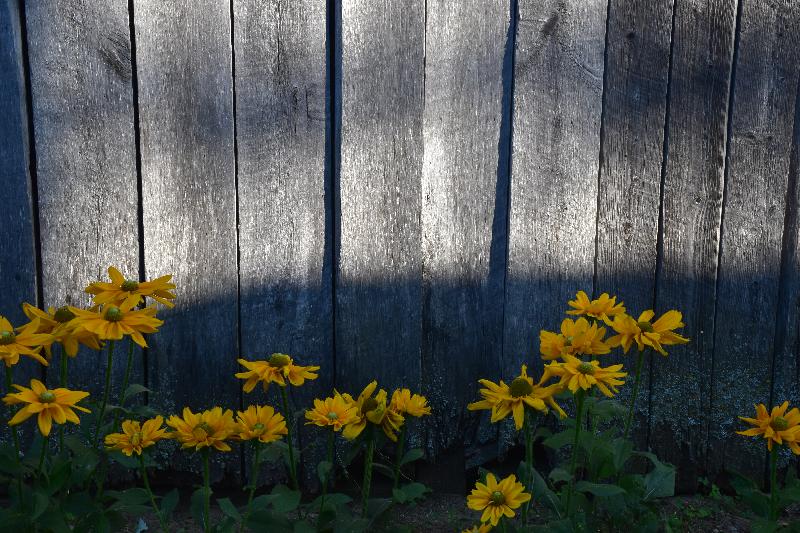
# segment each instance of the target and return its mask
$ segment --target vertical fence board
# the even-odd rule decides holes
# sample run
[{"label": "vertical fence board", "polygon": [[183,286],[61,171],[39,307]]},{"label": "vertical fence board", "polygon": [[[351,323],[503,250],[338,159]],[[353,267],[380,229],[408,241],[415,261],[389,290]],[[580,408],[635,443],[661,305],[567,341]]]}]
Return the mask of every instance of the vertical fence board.
[{"label": "vertical fence board", "polygon": [[498,379],[500,370],[508,182],[508,145],[510,134],[510,69],[504,74],[504,57],[513,53],[509,2],[455,3],[441,0],[427,3],[424,139],[425,146],[422,194],[423,303],[422,357],[424,390],[434,410],[428,425],[428,444],[433,453],[465,444],[465,404],[476,399],[478,378]]},{"label": "vertical fence board", "polygon": [[[57,307],[66,304],[84,306],[91,300],[82,290],[92,280],[108,280],[107,267],[113,264],[131,278],[137,278],[139,258],[137,186],[134,137],[129,25],[127,2],[119,1],[100,4],[55,1],[26,3],[26,15],[36,149],[44,305]],[[96,394],[101,393],[106,354],[84,350],[70,364],[69,386]],[[115,382],[120,383],[124,365],[124,343],[117,343]],[[143,365],[137,363],[132,379],[141,383]]]},{"label": "vertical fence board", "polygon": [[[675,308],[682,312],[686,326],[682,332],[692,340],[689,345],[669,349],[669,358],[657,360],[652,369],[650,437],[652,447],[661,458],[679,467],[681,488],[696,489],[698,470],[705,460],[711,384],[709,378],[713,345],[715,283],[719,242],[728,103],[736,17],[736,0],[717,0],[710,2],[696,1],[676,4],[668,127],[668,148],[664,167],[662,263],[658,284],[656,307],[660,312]],[[676,416],[675,402],[681,403],[681,416]]]},{"label": "vertical fence board", "polygon": [[[150,400],[160,408],[174,412],[186,406],[199,410],[217,405],[237,409],[239,384],[233,375],[237,367],[237,251],[230,23],[229,4],[209,0],[177,4],[143,0],[135,2],[135,17],[140,118],[145,262],[147,277],[173,273],[178,295],[175,310],[164,314],[166,324],[153,340],[148,356],[149,383],[155,391]],[[236,468],[239,458],[231,453],[228,466]]]},{"label": "vertical fence board", "polygon": [[800,18],[800,7],[793,2],[744,2],[741,8],[738,48],[734,79],[732,111],[722,229],[716,316],[709,443],[708,465],[711,470],[732,469],[756,476],[763,474],[764,447],[762,441],[740,437],[731,432],[743,426],[736,416],[752,415],[754,403],[770,403],[771,369],[777,317],[785,313],[778,308],[780,263],[798,73],[797,42]]},{"label": "vertical fence board", "polygon": [[579,290],[591,291],[595,242],[595,216],[603,84],[606,2],[601,0],[570,2],[520,2],[516,54],[509,249],[505,312],[504,369],[509,379],[519,373],[521,363],[530,364],[532,374],[538,375],[542,367],[539,351],[539,333],[540,329],[557,330],[567,308],[566,302]]},{"label": "vertical fence board", "polygon": [[[330,394],[334,376],[332,336],[332,274],[326,227],[330,213],[326,196],[325,167],[326,115],[326,15],[323,2],[276,1],[265,7],[255,0],[235,0],[234,18],[239,200],[239,233],[242,354],[247,359],[266,358],[273,352],[291,353],[300,364],[322,366],[317,380],[292,391],[299,406],[310,404],[312,399]],[[255,393],[244,397],[245,405],[256,402],[260,395]],[[312,428],[309,436],[318,438],[319,432]]]},{"label": "vertical fence board", "polygon": [[[606,81],[597,216],[596,293],[606,292],[617,295],[626,305],[627,312],[636,318],[641,311],[652,308],[654,295],[662,161],[673,0],[645,1],[610,0],[607,42]],[[647,428],[648,412],[649,371],[646,363],[642,375],[636,412],[638,428]],[[612,356],[612,360],[622,362],[629,373],[628,385],[622,389],[621,399],[625,401],[632,391],[637,355],[635,349],[625,357]],[[634,432],[640,445],[645,443],[647,430]]]},{"label": "vertical fence board", "polygon": [[364,0],[355,0],[342,5],[341,126],[341,167],[338,185],[338,272],[336,278],[336,382],[356,393],[373,378],[386,388],[403,385],[416,389],[420,387],[421,302],[421,237],[420,222],[423,151],[422,140],[425,22],[424,1],[410,0],[380,5]]}]

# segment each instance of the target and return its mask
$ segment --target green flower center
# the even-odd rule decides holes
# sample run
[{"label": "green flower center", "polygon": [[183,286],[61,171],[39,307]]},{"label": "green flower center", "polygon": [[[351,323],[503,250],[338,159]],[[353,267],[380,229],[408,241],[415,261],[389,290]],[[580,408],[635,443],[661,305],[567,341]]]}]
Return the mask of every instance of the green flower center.
[{"label": "green flower center", "polygon": [[330,420],[338,420],[338,414],[335,412],[330,412],[327,414],[327,418]]},{"label": "green flower center", "polygon": [[132,292],[138,290],[139,286],[139,282],[132,280],[125,280],[121,285],[121,290],[123,291]]},{"label": "green flower center", "polygon": [[75,318],[75,314],[71,312],[67,306],[62,306],[55,312],[54,317],[55,320],[60,323],[65,323],[70,321]]},{"label": "green flower center", "polygon": [[533,388],[531,384],[524,378],[520,376],[516,378],[512,381],[510,386],[510,390],[512,397],[516,398],[529,395],[533,392]]},{"label": "green flower center", "polygon": [[15,342],[15,337],[16,337],[14,333],[10,331],[0,331],[0,345],[9,345]]},{"label": "green flower center", "polygon": [[45,403],[51,403],[55,401],[56,397],[54,393],[50,391],[46,391],[39,395],[39,398],[40,402]]},{"label": "green flower center", "polygon": [[581,362],[577,367],[577,369],[580,373],[585,374],[593,375],[595,371],[594,367],[591,363],[587,362]]},{"label": "green flower center", "polygon": [[361,411],[364,413],[370,412],[378,407],[378,403],[376,399],[370,397],[363,402]]},{"label": "green flower center", "polygon": [[283,368],[291,363],[291,358],[285,354],[275,353],[271,355],[269,361],[269,365],[276,368]]},{"label": "green flower center", "polygon": [[499,491],[494,491],[491,495],[491,501],[496,505],[503,505],[505,502],[505,497],[503,493]]},{"label": "green flower center", "polygon": [[573,343],[574,337],[572,336],[567,336],[566,338],[565,336],[564,345],[565,347],[569,347],[572,346],[572,341]]},{"label": "green flower center", "polygon": [[195,426],[195,430],[200,430],[204,431],[207,435],[212,433],[213,431],[210,425],[206,422],[201,422]]},{"label": "green flower center", "polygon": [[110,306],[106,311],[104,316],[106,320],[113,322],[120,321],[123,317],[123,313],[118,307],[114,306]]},{"label": "green flower center", "polygon": [[258,433],[262,433],[266,428],[266,426],[262,423],[258,422],[260,423],[256,423],[253,427],[254,432]]},{"label": "green flower center", "polygon": [[637,322],[637,326],[642,332],[646,332],[651,333],[654,331],[653,327],[651,323],[647,321],[639,321],[641,322]]},{"label": "green flower center", "polygon": [[788,422],[785,418],[778,416],[773,419],[770,424],[771,428],[776,431],[785,431],[788,427]]},{"label": "green flower center", "polygon": [[141,432],[135,432],[131,437],[130,439],[131,445],[136,446],[140,445],[142,443],[143,437]]}]

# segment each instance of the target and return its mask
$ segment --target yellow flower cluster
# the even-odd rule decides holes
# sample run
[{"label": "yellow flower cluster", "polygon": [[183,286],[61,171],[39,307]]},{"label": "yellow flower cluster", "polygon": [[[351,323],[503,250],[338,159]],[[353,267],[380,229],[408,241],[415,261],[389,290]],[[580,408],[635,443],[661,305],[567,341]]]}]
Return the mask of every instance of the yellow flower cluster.
[{"label": "yellow flower cluster", "polygon": [[481,521],[484,525],[474,527],[472,531],[490,531],[485,525],[497,526],[502,517],[514,518],[516,509],[531,499],[531,494],[525,492],[525,487],[517,481],[515,475],[511,475],[498,482],[495,476],[489,472],[486,477],[486,483],[477,482],[475,487],[467,498],[467,504],[470,509],[482,511]]}]

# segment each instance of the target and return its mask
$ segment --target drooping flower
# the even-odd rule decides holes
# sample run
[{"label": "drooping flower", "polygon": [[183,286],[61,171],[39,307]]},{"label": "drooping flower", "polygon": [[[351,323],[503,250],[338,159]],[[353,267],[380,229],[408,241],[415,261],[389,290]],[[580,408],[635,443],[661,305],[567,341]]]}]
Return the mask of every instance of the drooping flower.
[{"label": "drooping flower", "polygon": [[609,345],[603,340],[607,329],[595,323],[590,323],[585,317],[581,317],[576,320],[566,319],[562,321],[559,334],[545,330],[540,330],[540,352],[543,360],[549,360],[556,359],[566,354],[571,355],[583,354],[588,355],[600,355],[609,353],[610,349]]},{"label": "drooping flower", "polygon": [[594,300],[590,300],[587,294],[583,291],[578,291],[575,300],[568,301],[568,305],[573,308],[565,313],[572,315],[586,315],[603,321],[608,324],[613,316],[624,314],[626,310],[623,303],[616,304],[616,296],[610,297],[608,293],[601,294],[600,297]]},{"label": "drooping flower", "polygon": [[349,405],[356,407],[356,415],[350,423],[345,425],[342,435],[349,440],[353,440],[364,430],[368,422],[380,427],[391,441],[397,441],[397,434],[404,421],[404,417],[400,414],[387,407],[387,392],[382,388],[373,396],[378,383],[374,381],[368,384],[356,400],[346,393],[342,396]]},{"label": "drooping flower", "polygon": [[475,487],[467,498],[467,504],[469,508],[478,511],[483,511],[480,521],[496,526],[503,516],[510,518],[515,516],[514,510],[531,499],[531,495],[525,491],[525,487],[520,483],[516,481],[516,477],[512,474],[498,482],[493,474],[489,473],[486,478],[486,483],[477,482]]},{"label": "drooping flower", "polygon": [[126,279],[116,267],[110,266],[108,272],[112,282],[94,282],[85,288],[86,293],[93,295],[93,302],[96,306],[110,304],[121,307],[126,304],[131,309],[136,306],[147,296],[171,309],[174,305],[170,300],[177,298],[172,291],[177,286],[170,282],[172,275],[166,275],[147,282]]},{"label": "drooping flower", "polygon": [[621,371],[623,364],[612,365],[604,368],[596,361],[583,361],[573,356],[566,355],[563,362],[554,362],[545,366],[540,384],[554,377],[559,377],[559,385],[568,389],[574,394],[579,389],[588,390],[595,385],[606,397],[613,397],[618,391],[617,387],[624,384],[624,380],[619,379],[628,375]]},{"label": "drooping flower", "polygon": [[77,391],[61,388],[50,390],[39,380],[32,379],[29,388],[14,384],[13,387],[20,392],[7,394],[2,400],[6,405],[27,404],[15,414],[8,424],[12,426],[21,423],[36,414],[40,432],[45,437],[49,436],[53,421],[58,424],[63,424],[68,421],[80,425],[80,421],[73,408],[88,413],[89,410],[76,404],[81,400],[89,396],[89,392]]},{"label": "drooping flower", "polygon": [[182,417],[173,414],[167,421],[167,425],[174,429],[170,436],[181,443],[182,448],[194,448],[199,451],[204,448],[214,448],[219,451],[231,451],[230,446],[225,442],[237,431],[237,425],[233,418],[232,410],[223,410],[220,406],[198,413],[193,413],[190,408],[184,407]]},{"label": "drooping flower", "polygon": [[50,334],[52,337],[49,343],[43,345],[48,359],[52,356],[52,343],[60,343],[65,353],[70,357],[76,357],[80,343],[94,350],[100,350],[101,346],[98,336],[82,327],[77,326],[73,320],[76,316],[70,311],[68,306],[63,306],[58,309],[51,307],[44,311],[28,303],[23,303],[23,311],[30,320],[39,320],[39,327],[36,333]]},{"label": "drooping flower", "polygon": [[394,390],[391,400],[391,409],[403,415],[407,415],[419,417],[431,414],[431,409],[426,398],[419,394],[412,394],[409,389],[405,388]]},{"label": "drooping flower", "polygon": [[640,351],[646,346],[651,347],[663,355],[668,355],[662,346],[688,343],[689,339],[681,336],[673,331],[684,326],[681,312],[674,310],[667,311],[656,322],[651,322],[655,314],[652,310],[642,312],[637,321],[625,314],[615,316],[610,325],[617,334],[606,340],[610,347],[622,346],[626,354],[634,342]]},{"label": "drooping flower", "polygon": [[167,430],[163,426],[164,421],[163,417],[159,415],[142,423],[132,420],[126,420],[122,422],[122,432],[109,434],[105,437],[104,442],[107,449],[112,450],[117,450],[128,456],[132,456],[132,454],[141,455],[144,449],[153,445],[158,441],[169,438],[167,434]]},{"label": "drooping flower", "polygon": [[40,327],[40,322],[37,318],[15,331],[10,322],[4,317],[0,315],[0,357],[8,368],[19,363],[19,356],[23,355],[31,358],[48,367],[48,363],[39,353],[43,346],[52,342],[52,335],[36,333]]},{"label": "drooping flower", "polygon": [[493,528],[490,523],[483,523],[485,524],[475,525],[468,529],[462,531],[462,533],[489,533]]},{"label": "drooping flower", "polygon": [[244,411],[237,411],[237,417],[238,427],[237,431],[238,439],[244,441],[257,440],[264,444],[276,441],[288,433],[286,422],[283,416],[270,406],[261,406],[251,405]]},{"label": "drooping flower", "polygon": [[323,427],[330,427],[335,431],[340,431],[346,425],[351,423],[358,415],[358,407],[352,403],[348,403],[342,395],[335,391],[333,397],[328,397],[323,400],[319,399],[314,399],[314,408],[305,411],[306,425],[315,425]]},{"label": "drooping flower", "polygon": [[246,380],[242,390],[249,393],[254,389],[257,383],[261,382],[265,392],[267,391],[270,383],[275,383],[281,386],[286,386],[286,380],[294,386],[302,386],[306,380],[316,380],[318,376],[315,372],[319,370],[320,366],[305,366],[295,365],[291,357],[285,354],[275,353],[266,361],[249,361],[242,359],[236,360],[248,371],[236,373],[235,377]]},{"label": "drooping flower", "polygon": [[741,431],[737,431],[738,434],[746,436],[761,436],[767,440],[768,449],[772,451],[773,443],[779,445],[786,444],[795,455],[800,455],[800,410],[795,407],[787,412],[790,403],[786,401],[782,405],[773,407],[770,413],[764,404],[757,404],[756,409],[756,418],[738,417],[743,421],[755,427]]},{"label": "drooping flower", "polygon": [[111,304],[104,306],[97,311],[87,310],[72,307],[68,309],[76,316],[73,320],[75,327],[81,327],[97,335],[100,340],[119,340],[128,335],[135,342],[143,348],[148,347],[143,335],[157,332],[163,321],[155,317],[156,307],[149,307],[142,309],[133,309],[130,303],[124,303],[118,306]]}]

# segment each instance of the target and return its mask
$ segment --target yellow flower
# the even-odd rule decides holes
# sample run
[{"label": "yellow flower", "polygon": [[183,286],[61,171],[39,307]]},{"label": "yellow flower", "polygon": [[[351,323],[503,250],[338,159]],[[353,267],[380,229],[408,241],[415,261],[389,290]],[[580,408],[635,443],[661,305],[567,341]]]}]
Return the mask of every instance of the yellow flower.
[{"label": "yellow flower", "polygon": [[560,378],[559,385],[567,388],[574,394],[579,389],[587,390],[596,385],[605,396],[611,397],[618,392],[617,386],[625,384],[623,380],[619,379],[628,375],[624,372],[620,372],[623,366],[622,364],[614,365],[602,368],[597,360],[589,361],[583,361],[573,356],[565,355],[563,363],[555,362],[546,365],[540,383],[544,382],[554,376]]},{"label": "yellow flower", "polygon": [[236,373],[235,377],[246,380],[242,390],[248,393],[254,389],[257,383],[261,382],[266,392],[270,383],[275,383],[281,386],[286,386],[286,381],[295,386],[302,386],[306,380],[316,380],[318,376],[315,372],[319,370],[320,366],[303,366],[295,365],[291,357],[285,354],[273,353],[268,361],[249,361],[242,359],[236,360],[248,371]]},{"label": "yellow flower", "polygon": [[42,346],[52,342],[52,335],[36,333],[40,327],[40,322],[37,318],[16,331],[5,317],[0,316],[0,358],[4,361],[6,366],[10,367],[18,363],[20,354],[36,360],[47,367],[48,363],[39,353]]},{"label": "yellow flower", "polygon": [[681,312],[671,309],[654,322],[651,322],[655,314],[652,310],[642,312],[637,321],[625,314],[616,316],[610,325],[618,333],[606,340],[610,347],[622,346],[626,354],[634,341],[640,351],[646,346],[651,347],[663,355],[668,355],[662,346],[688,343],[690,339],[680,336],[672,330],[683,327]]},{"label": "yellow flower", "polygon": [[525,415],[524,406],[528,406],[544,413],[548,412],[547,404],[554,408],[563,419],[567,415],[554,400],[553,395],[560,391],[557,385],[542,387],[534,384],[532,379],[527,374],[527,365],[522,365],[520,374],[508,385],[501,380],[498,385],[486,379],[478,380],[485,388],[479,391],[484,400],[472,403],[467,406],[468,410],[491,410],[491,422],[495,423],[505,418],[512,413],[516,430],[522,429]]},{"label": "yellow flower", "polygon": [[288,433],[285,419],[281,414],[275,411],[273,407],[269,406],[259,406],[251,405],[244,411],[237,411],[238,433],[239,440],[246,441],[256,439],[262,443],[268,443],[276,441]]},{"label": "yellow flower", "polygon": [[164,420],[162,416],[156,416],[155,418],[147,420],[142,425],[139,421],[128,420],[122,421],[122,433],[114,433],[106,435],[104,441],[107,449],[120,451],[130,457],[132,454],[141,455],[144,448],[150,447],[160,440],[168,438],[166,430],[163,426]]},{"label": "yellow flower", "polygon": [[342,395],[346,403],[356,408],[356,414],[352,421],[343,428],[343,436],[349,440],[355,439],[365,428],[368,422],[380,427],[389,439],[396,442],[397,438],[396,432],[401,428],[405,418],[400,414],[387,407],[387,392],[381,388],[373,398],[373,394],[377,386],[377,381],[369,383],[355,401],[348,393]]},{"label": "yellow flower", "polygon": [[89,410],[76,404],[90,394],[87,392],[70,390],[63,388],[57,388],[53,390],[48,390],[43,383],[36,379],[32,379],[29,388],[18,385],[12,385],[20,392],[7,394],[3,399],[4,404],[11,405],[23,403],[27,405],[18,411],[8,423],[11,426],[21,423],[33,415],[38,414],[38,426],[43,436],[49,436],[53,420],[58,424],[63,424],[68,421],[80,425],[80,421],[73,409],[89,413]]},{"label": "yellow flower", "polygon": [[408,414],[415,417],[419,417],[431,414],[431,409],[425,397],[418,394],[413,394],[406,388],[394,390],[391,400],[391,409],[394,411],[404,415]]},{"label": "yellow flower", "polygon": [[565,354],[574,355],[578,354],[599,355],[609,353],[610,348],[603,340],[607,329],[595,323],[590,324],[587,319],[581,317],[576,320],[566,319],[562,321],[560,334],[544,330],[540,331],[540,352],[543,360],[555,360]]},{"label": "yellow flower", "polygon": [[53,336],[48,343],[43,345],[48,359],[52,356],[51,346],[55,342],[61,344],[66,354],[71,357],[76,357],[80,343],[94,350],[100,350],[101,346],[97,335],[81,327],[77,327],[74,321],[75,316],[66,305],[57,309],[50,306],[46,312],[28,303],[23,303],[23,311],[29,319],[34,320],[39,319],[39,326],[37,333],[49,334]]},{"label": "yellow flower", "polygon": [[346,425],[354,421],[358,414],[358,407],[352,403],[348,403],[342,395],[335,391],[334,396],[325,398],[324,400],[314,399],[314,408],[305,411],[306,425],[315,425],[323,427],[330,427],[335,431],[339,431]]},{"label": "yellow flower", "polygon": [[225,443],[238,429],[231,410],[223,411],[221,407],[217,407],[198,413],[194,413],[186,406],[183,410],[183,416],[172,415],[166,424],[174,429],[170,436],[180,442],[183,448],[194,448],[198,451],[206,447],[212,447],[220,451],[231,451],[230,447]]},{"label": "yellow flower", "polygon": [[462,533],[487,533],[493,530],[492,524],[486,523],[484,524],[476,525],[468,529],[462,531]]},{"label": "yellow flower", "polygon": [[155,317],[156,311],[155,307],[133,310],[129,303],[124,303],[119,307],[111,304],[104,306],[98,311],[84,310],[69,306],[69,310],[76,316],[73,320],[75,327],[81,327],[97,335],[100,340],[120,340],[126,335],[130,336],[132,340],[142,347],[148,347],[142,333],[148,334],[157,332],[163,321]]},{"label": "yellow flower", "polygon": [[599,298],[590,301],[587,295],[584,291],[578,291],[575,300],[568,301],[568,305],[574,309],[567,310],[567,314],[574,315],[586,315],[603,321],[609,323],[610,317],[625,313],[626,310],[622,302],[616,304],[616,297],[610,297],[608,293],[603,293]]},{"label": "yellow flower", "polygon": [[788,401],[779,406],[773,407],[770,414],[764,404],[757,404],[756,409],[756,418],[738,417],[743,421],[756,427],[737,432],[739,435],[754,436],[762,435],[767,441],[768,450],[772,451],[773,443],[778,445],[785,444],[790,448],[795,455],[800,455],[800,410],[793,408],[787,413],[789,403]]},{"label": "yellow flower", "polygon": [[531,499],[531,494],[524,492],[525,487],[517,481],[513,474],[498,482],[493,474],[489,473],[486,479],[486,483],[477,482],[475,487],[467,498],[467,504],[469,508],[478,511],[483,511],[480,522],[487,522],[496,527],[500,519],[504,516],[512,519],[515,515],[514,510]]},{"label": "yellow flower", "polygon": [[172,275],[163,276],[148,282],[141,282],[126,279],[116,267],[110,266],[108,272],[111,279],[111,283],[101,282],[94,282],[84,289],[86,293],[93,295],[93,301],[96,306],[110,304],[118,306],[126,305],[131,309],[139,304],[146,296],[170,308],[175,306],[171,301],[176,297],[172,291],[177,286],[170,282]]}]

